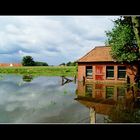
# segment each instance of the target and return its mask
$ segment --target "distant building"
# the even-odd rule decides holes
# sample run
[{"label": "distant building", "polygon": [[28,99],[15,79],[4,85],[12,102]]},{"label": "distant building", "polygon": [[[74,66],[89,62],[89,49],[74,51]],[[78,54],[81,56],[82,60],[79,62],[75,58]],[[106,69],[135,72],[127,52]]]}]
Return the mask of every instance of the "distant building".
[{"label": "distant building", "polygon": [[22,65],[23,64],[17,63],[0,63],[0,67],[21,67]]},{"label": "distant building", "polygon": [[11,67],[14,65],[11,63],[10,66]]},{"label": "distant building", "polygon": [[128,82],[129,83],[134,83],[135,81],[137,71],[138,73],[139,62],[134,62],[132,68],[127,62],[121,63],[117,62],[110,56],[111,47],[107,46],[98,46],[100,47],[96,47],[93,49],[88,53],[77,61],[78,63],[78,81],[90,81],[99,82],[97,81],[104,82],[119,82],[124,83]]}]

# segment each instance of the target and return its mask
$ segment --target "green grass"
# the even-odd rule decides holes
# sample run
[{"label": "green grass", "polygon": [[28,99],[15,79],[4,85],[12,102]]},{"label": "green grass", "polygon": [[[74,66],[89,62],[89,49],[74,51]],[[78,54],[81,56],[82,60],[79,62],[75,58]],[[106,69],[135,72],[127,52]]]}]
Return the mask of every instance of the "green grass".
[{"label": "green grass", "polygon": [[30,67],[24,66],[22,67],[0,67],[0,73],[3,74],[20,74],[31,75],[29,74],[34,75],[38,75],[53,76],[72,76],[77,75],[76,67],[74,66],[63,66],[65,67],[59,66],[36,66]]}]

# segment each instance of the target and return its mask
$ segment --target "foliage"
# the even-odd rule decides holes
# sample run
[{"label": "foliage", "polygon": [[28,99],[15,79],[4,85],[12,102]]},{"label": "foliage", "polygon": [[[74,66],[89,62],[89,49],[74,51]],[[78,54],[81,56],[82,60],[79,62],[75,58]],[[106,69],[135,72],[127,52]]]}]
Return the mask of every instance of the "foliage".
[{"label": "foliage", "polygon": [[74,62],[69,61],[68,63],[62,63],[58,66],[76,66],[77,64],[78,63],[74,61]]},{"label": "foliage", "polygon": [[65,66],[67,64],[64,63],[62,63],[58,66]]},{"label": "foliage", "polygon": [[67,66],[63,67],[59,66],[50,66],[46,67],[42,66],[28,66],[24,67],[0,67],[0,73],[11,74],[17,74],[32,75],[39,75],[54,76],[73,76],[77,75],[76,67],[74,66]]},{"label": "foliage", "polygon": [[[133,106],[136,104],[136,103],[128,101],[122,102],[124,101],[118,101],[116,105],[117,106],[114,106],[110,112],[109,116],[107,120],[107,122],[114,123],[139,123],[140,121],[140,112],[139,107],[137,108]],[[126,104],[127,102],[127,106]]]},{"label": "foliage", "polygon": [[49,65],[45,62],[37,62],[36,60],[35,65],[36,66],[47,66]]},{"label": "foliage", "polygon": [[132,16],[132,20],[133,28],[136,38],[139,49],[140,49],[140,16]]},{"label": "foliage", "polygon": [[114,26],[112,30],[111,31],[107,31],[106,34],[108,38],[106,44],[111,46],[111,54],[114,59],[120,62],[127,61],[127,62],[131,62],[137,60],[138,60],[139,56],[139,51],[135,35],[133,29],[131,18],[132,17],[126,17],[122,18],[122,17],[114,21]]},{"label": "foliage", "polygon": [[76,66],[76,62],[70,62],[70,61],[65,65],[70,66]]},{"label": "foliage", "polygon": [[22,60],[22,65],[25,66],[47,66],[49,65],[45,62],[42,62],[34,61],[32,57],[30,56],[24,56]]},{"label": "foliage", "polygon": [[22,60],[22,65],[25,66],[34,66],[35,64],[35,63],[32,57],[30,56],[24,56]]}]

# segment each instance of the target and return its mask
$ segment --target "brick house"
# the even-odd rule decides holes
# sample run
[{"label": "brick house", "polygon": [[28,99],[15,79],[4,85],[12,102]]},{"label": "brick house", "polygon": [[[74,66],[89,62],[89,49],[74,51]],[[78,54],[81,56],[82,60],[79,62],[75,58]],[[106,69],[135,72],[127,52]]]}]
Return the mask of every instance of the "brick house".
[{"label": "brick house", "polygon": [[96,81],[105,82],[130,83],[135,83],[136,72],[137,73],[138,71],[139,62],[134,62],[132,67],[130,64],[123,62],[125,63],[120,63],[115,61],[110,55],[111,47],[107,46],[97,46],[89,52],[84,56],[77,61],[78,63],[78,81],[91,81],[98,82]]}]

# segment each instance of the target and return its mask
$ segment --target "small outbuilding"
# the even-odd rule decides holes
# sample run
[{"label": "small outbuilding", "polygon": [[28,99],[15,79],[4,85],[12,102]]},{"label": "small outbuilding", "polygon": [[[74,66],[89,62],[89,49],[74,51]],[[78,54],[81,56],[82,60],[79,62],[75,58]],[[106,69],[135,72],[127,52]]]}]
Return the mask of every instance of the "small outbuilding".
[{"label": "small outbuilding", "polygon": [[84,56],[77,61],[78,63],[78,81],[91,81],[98,82],[96,81],[105,82],[112,82],[131,83],[135,83],[136,79],[136,75],[138,71],[139,63],[140,62],[134,62],[133,65],[131,65],[126,62],[120,63],[113,59],[110,54],[111,48],[110,46],[97,46],[89,52]]}]

